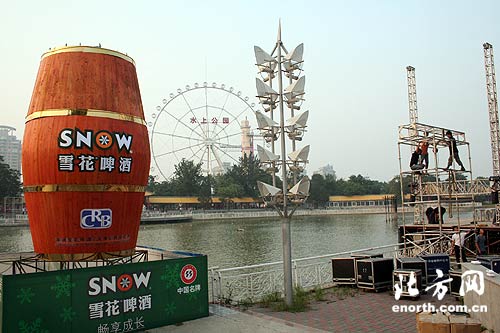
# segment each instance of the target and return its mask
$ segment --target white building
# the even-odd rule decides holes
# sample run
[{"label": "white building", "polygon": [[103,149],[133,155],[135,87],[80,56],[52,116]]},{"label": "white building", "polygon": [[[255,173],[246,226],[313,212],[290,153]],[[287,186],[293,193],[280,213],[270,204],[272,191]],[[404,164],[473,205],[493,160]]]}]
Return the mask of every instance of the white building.
[{"label": "white building", "polygon": [[17,139],[14,133],[16,129],[12,127],[0,125],[0,154],[3,158],[3,162],[8,164],[10,168],[21,172],[21,141]]},{"label": "white building", "polygon": [[332,165],[328,164],[326,166],[319,168],[316,172],[315,170],[314,174],[319,174],[325,177],[328,175],[330,175],[335,176],[336,174],[334,170]]}]

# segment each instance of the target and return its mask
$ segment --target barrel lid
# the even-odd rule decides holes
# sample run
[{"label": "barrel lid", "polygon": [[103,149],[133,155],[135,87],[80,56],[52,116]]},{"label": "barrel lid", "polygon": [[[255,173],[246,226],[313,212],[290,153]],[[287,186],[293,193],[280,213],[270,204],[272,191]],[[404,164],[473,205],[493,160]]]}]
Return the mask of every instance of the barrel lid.
[{"label": "barrel lid", "polygon": [[41,60],[52,55],[60,53],[75,52],[93,53],[104,54],[113,56],[118,57],[127,61],[131,63],[135,66],[135,61],[129,56],[120,52],[109,49],[103,48],[99,46],[65,46],[53,48],[41,55]]}]

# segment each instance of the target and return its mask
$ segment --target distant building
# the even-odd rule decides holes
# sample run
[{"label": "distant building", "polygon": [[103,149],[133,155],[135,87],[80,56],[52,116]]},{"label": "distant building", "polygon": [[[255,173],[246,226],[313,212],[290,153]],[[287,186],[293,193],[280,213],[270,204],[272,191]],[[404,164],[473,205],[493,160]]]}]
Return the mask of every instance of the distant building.
[{"label": "distant building", "polygon": [[246,119],[241,121],[241,141],[242,157],[247,156],[247,157],[254,152],[253,143],[253,137],[249,121]]},{"label": "distant building", "polygon": [[16,129],[12,127],[0,125],[0,154],[3,158],[4,162],[8,164],[10,168],[21,172],[21,141],[17,139],[14,133]]},{"label": "distant building", "polygon": [[343,196],[330,196],[328,206],[334,209],[367,208],[371,208],[383,206],[389,206],[393,207],[395,204],[395,195],[391,194],[382,194],[378,195],[365,195]]},{"label": "distant building", "polygon": [[318,174],[323,176],[324,177],[328,176],[329,175],[335,176],[336,175],[335,170],[334,170],[332,165],[328,164],[325,166],[320,168],[312,174]]}]

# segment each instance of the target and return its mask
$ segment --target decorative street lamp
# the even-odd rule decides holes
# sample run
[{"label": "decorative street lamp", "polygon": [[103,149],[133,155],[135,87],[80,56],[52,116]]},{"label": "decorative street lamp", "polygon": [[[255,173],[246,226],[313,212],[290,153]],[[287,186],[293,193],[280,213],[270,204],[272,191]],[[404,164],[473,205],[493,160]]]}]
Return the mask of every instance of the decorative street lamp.
[{"label": "decorative street lamp", "polygon": [[[275,207],[281,217],[284,272],[284,289],[286,305],[292,306],[293,300],[290,221],[297,206],[303,204],[309,195],[310,179],[306,176],[297,180],[308,161],[309,145],[296,150],[296,141],[301,141],[305,132],[309,111],[296,115],[294,111],[299,111],[304,100],[305,76],[301,76],[303,63],[303,44],[299,45],[291,51],[287,51],[281,40],[281,22],[279,25],[277,41],[270,55],[261,48],[255,45],[254,49],[258,71],[262,79],[256,77],[257,96],[264,110],[269,116],[257,111],[256,116],[259,129],[266,143],[271,146],[271,151],[258,145],[257,150],[262,168],[272,175],[273,179],[272,185],[261,182],[256,182],[262,198],[266,205]],[[276,187],[276,173],[281,170],[282,189]],[[291,151],[287,160],[286,147],[286,136],[290,141]],[[287,169],[292,173],[291,188],[288,187]],[[285,105],[290,111],[290,118],[285,122]],[[276,153],[275,142],[280,139],[280,154]],[[289,86],[283,89],[283,77],[288,78]],[[274,109],[279,109],[278,119],[280,123],[275,122]],[[273,87],[273,79],[277,79],[277,91]],[[294,206],[289,210],[289,204]]]}]

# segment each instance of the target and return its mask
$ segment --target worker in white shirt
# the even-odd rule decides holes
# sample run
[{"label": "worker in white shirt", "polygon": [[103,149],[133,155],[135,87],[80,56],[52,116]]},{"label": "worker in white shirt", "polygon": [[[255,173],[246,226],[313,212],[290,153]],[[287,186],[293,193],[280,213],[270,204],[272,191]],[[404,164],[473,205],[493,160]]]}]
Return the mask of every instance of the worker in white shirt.
[{"label": "worker in white shirt", "polygon": [[456,261],[458,263],[460,263],[460,256],[462,260],[462,262],[467,262],[466,255],[465,247],[464,246],[467,233],[465,232],[459,232],[459,230],[457,226],[453,227],[454,234],[453,234],[451,240],[452,238],[451,254],[455,253]]}]

